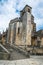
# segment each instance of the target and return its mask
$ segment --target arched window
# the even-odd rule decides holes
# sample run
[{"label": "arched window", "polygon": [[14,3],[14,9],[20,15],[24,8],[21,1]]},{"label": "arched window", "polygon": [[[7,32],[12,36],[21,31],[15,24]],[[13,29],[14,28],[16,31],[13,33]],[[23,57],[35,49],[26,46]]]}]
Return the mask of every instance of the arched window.
[{"label": "arched window", "polygon": [[20,27],[18,27],[18,35],[20,32]]},{"label": "arched window", "polygon": [[30,13],[30,9],[28,9],[29,14]]}]

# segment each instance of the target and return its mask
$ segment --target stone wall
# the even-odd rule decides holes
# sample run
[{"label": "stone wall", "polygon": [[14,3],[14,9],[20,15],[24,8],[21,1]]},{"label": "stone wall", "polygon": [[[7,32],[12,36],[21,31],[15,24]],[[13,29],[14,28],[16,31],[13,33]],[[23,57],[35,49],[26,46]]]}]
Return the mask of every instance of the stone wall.
[{"label": "stone wall", "polygon": [[0,60],[6,60],[10,59],[10,54],[4,52],[0,52]]}]

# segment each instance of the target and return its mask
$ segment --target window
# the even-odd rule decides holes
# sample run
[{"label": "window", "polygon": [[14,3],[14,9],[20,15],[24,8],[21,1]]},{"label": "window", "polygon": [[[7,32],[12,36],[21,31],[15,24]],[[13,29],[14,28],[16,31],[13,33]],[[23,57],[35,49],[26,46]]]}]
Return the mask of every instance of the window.
[{"label": "window", "polygon": [[28,9],[28,12],[30,12],[30,9]]},{"label": "window", "polygon": [[20,32],[20,28],[18,26],[18,35]]}]

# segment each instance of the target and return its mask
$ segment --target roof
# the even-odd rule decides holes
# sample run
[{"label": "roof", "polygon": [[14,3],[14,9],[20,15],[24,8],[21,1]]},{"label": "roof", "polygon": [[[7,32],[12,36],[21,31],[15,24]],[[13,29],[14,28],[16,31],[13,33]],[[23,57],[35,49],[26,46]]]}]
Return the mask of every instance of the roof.
[{"label": "roof", "polygon": [[31,9],[33,8],[28,5],[27,5],[19,12],[21,12],[27,7],[31,8]]},{"label": "roof", "polygon": [[42,37],[43,37],[43,30],[39,30],[38,32],[37,30],[37,36]]},{"label": "roof", "polygon": [[12,19],[10,22],[11,24],[15,22],[20,22],[20,19],[18,18],[14,18],[16,19]]},{"label": "roof", "polygon": [[28,7],[32,9],[33,8],[28,5],[27,4],[24,8]]}]

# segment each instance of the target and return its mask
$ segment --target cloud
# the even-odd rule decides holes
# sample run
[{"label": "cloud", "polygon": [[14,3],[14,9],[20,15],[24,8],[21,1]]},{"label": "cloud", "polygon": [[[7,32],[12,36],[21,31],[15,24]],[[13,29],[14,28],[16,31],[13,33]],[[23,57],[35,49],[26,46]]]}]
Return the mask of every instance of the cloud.
[{"label": "cloud", "polygon": [[[19,17],[20,15],[20,10],[22,10],[26,4],[30,5],[32,8],[32,14],[34,15],[36,24],[37,24],[36,27],[37,25],[37,30],[42,29],[43,27],[42,23],[43,25],[43,0],[38,1],[40,0],[0,0],[0,31],[2,31],[6,29],[7,26],[8,28],[8,25],[11,19],[16,18],[14,17]],[[39,22],[40,22],[40,23],[39,24]]]},{"label": "cloud", "polygon": [[[5,1],[4,3],[3,1],[3,5],[0,5],[0,31],[6,30],[6,28],[7,28],[10,21],[12,19],[19,16],[19,15],[20,14],[16,13],[16,9],[12,7],[17,5],[14,5],[14,4],[13,0],[9,0],[6,5]],[[1,1],[1,3],[2,3],[2,2]]]},{"label": "cloud", "polygon": [[35,23],[38,25],[36,25],[37,31],[41,29],[43,30],[43,19],[37,19],[39,18],[35,19]]}]

